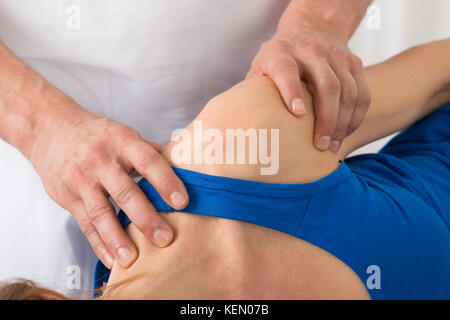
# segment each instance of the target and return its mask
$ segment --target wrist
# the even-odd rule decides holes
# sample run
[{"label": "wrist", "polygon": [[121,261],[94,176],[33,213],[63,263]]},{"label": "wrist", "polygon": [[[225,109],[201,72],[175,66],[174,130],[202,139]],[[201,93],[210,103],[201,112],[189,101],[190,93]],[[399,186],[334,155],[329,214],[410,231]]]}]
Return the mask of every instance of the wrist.
[{"label": "wrist", "polygon": [[323,0],[319,1],[303,0],[292,0],[282,17],[277,30],[282,33],[308,30],[312,31],[317,30],[324,30],[329,33],[333,34],[341,40],[347,42],[351,37],[364,16],[366,11],[372,0]]},{"label": "wrist", "polygon": [[8,76],[3,73],[0,82],[0,137],[18,149],[26,158],[30,159],[32,149],[38,137],[42,132],[49,110],[49,102],[55,101],[63,98],[64,94],[49,83],[42,77],[30,68],[25,65],[16,67],[15,71]]}]

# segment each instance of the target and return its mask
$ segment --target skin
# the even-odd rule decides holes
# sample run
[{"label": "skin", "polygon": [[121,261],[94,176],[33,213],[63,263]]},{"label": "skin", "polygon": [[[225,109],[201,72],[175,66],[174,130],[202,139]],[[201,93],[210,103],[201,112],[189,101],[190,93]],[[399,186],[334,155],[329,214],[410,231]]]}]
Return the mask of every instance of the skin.
[{"label": "skin", "polygon": [[[273,230],[243,222],[183,213],[173,213],[162,215],[175,228],[176,238],[172,245],[163,249],[154,247],[132,223],[126,230],[139,248],[139,256],[135,264],[129,269],[114,265],[103,299],[368,299],[369,295],[362,282],[351,269],[335,257],[323,250],[298,238]],[[305,94],[307,113],[303,118],[294,118],[287,112],[277,112],[278,108],[283,102],[273,82],[265,77],[254,78],[241,83],[210,101],[198,117],[205,125],[223,131],[227,128],[280,128],[280,171],[274,176],[263,176],[259,174],[260,165],[190,165],[182,164],[182,168],[204,173],[249,180],[279,183],[303,183],[316,180],[329,174],[337,168],[339,159],[343,158],[351,151],[371,141],[406,127],[450,100],[450,39],[413,48],[381,64],[365,69],[374,98],[367,116],[361,127],[346,139],[338,154],[317,151],[311,140],[314,124],[313,102],[307,90]],[[170,161],[175,142],[171,142],[161,153]],[[186,130],[193,131],[192,123]]]},{"label": "skin", "polygon": [[[98,114],[90,113],[19,60],[0,41],[0,138],[16,147],[35,167],[49,196],[74,216],[98,256],[106,266],[111,267],[115,260],[125,267],[130,266],[137,258],[136,247],[119,225],[112,206],[108,199],[108,194],[126,211],[137,228],[156,245],[163,247],[169,245],[173,239],[173,230],[156,212],[129,175],[136,172],[148,179],[164,199],[175,208],[182,209],[188,204],[188,196],[183,185],[173,172],[165,158],[160,155],[160,146],[142,138],[136,130]],[[299,69],[318,75],[315,82],[311,82],[318,95],[319,116],[316,131],[322,134],[333,131],[339,114],[337,93],[329,90],[330,81],[324,81],[333,73],[320,71],[329,66],[329,57],[338,47],[341,53],[350,57],[345,41],[357,26],[369,1],[347,0],[344,5],[334,0],[321,0],[320,5],[314,0],[293,0],[283,16],[276,36],[263,47],[255,59],[249,77],[261,72],[266,73],[274,79],[289,106],[295,97],[304,98],[297,74]],[[309,56],[315,63],[310,65],[292,50],[277,50],[281,43],[294,50],[321,54]],[[330,30],[341,30],[343,34],[330,33]],[[325,9],[329,10],[326,16],[319,14]],[[293,61],[288,67],[285,62],[286,58]],[[284,105],[280,105],[280,112],[284,112]],[[345,60],[337,59],[336,65]],[[330,109],[325,109],[324,104],[330,105]],[[358,84],[364,81],[354,80]]]}]

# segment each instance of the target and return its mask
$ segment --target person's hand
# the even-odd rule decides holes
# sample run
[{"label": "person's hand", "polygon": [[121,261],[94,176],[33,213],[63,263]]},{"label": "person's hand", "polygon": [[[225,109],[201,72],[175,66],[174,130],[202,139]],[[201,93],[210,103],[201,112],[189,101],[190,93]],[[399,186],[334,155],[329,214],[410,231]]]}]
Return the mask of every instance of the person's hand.
[{"label": "person's hand", "polygon": [[158,145],[146,141],[131,127],[115,122],[103,116],[90,113],[78,106],[73,100],[66,96],[53,100],[48,112],[40,116],[36,127],[40,129],[35,135],[29,158],[41,177],[44,187],[52,199],[72,213],[100,259],[110,269],[116,259],[124,268],[129,266],[137,259],[137,251],[135,246],[122,229],[108,195],[125,211],[135,226],[145,234],[156,245],[162,247],[169,245],[173,238],[173,230],[164,219],[160,216],[130,175],[134,170],[146,178],[156,189],[165,201],[177,209],[182,209],[188,204],[188,197],[185,187],[158,150]]},{"label": "person's hand", "polygon": [[304,95],[301,80],[305,81],[314,98],[314,110],[316,118],[314,133],[314,143],[318,149],[337,152],[343,139],[357,129],[362,122],[370,103],[370,90],[363,69],[362,61],[348,50],[346,37],[339,34],[337,28],[319,21],[316,25],[306,24],[301,27],[280,30],[267,42],[262,45],[253,62],[246,78],[263,75],[267,75],[275,82],[288,109],[296,116],[303,116],[306,111],[303,99]]}]

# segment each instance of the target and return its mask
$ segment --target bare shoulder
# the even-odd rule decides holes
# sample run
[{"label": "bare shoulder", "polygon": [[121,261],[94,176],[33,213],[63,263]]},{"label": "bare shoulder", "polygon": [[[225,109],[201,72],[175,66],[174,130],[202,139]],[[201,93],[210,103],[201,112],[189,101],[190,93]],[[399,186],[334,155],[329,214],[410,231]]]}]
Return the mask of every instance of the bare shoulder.
[{"label": "bare shoulder", "polygon": [[[335,299],[343,298],[354,299],[368,298],[367,290],[353,271],[337,258],[310,243],[278,231],[239,221],[184,213],[163,215],[174,228],[176,237],[172,245],[163,249],[154,247],[138,229],[131,225],[126,230],[139,248],[139,258],[130,269],[122,269],[115,264],[111,277],[113,283],[140,273],[145,275],[119,292],[122,296],[137,295],[144,298],[173,299]],[[321,152],[313,146],[312,137],[314,118],[311,99],[307,100],[308,114],[302,118],[296,118],[287,111],[274,84],[267,78],[262,77],[244,81],[211,100],[201,113],[185,130],[183,134],[168,145],[162,152],[173,165],[198,172],[234,178],[277,183],[303,183],[319,179],[336,169],[338,165],[338,157],[330,152]],[[212,130],[207,137],[217,139],[213,155],[227,153],[227,130],[241,129],[244,134],[245,152],[242,163],[227,163],[226,158],[213,157],[213,161],[204,161],[209,144],[200,148],[202,157],[194,159],[195,149],[191,143],[196,140],[213,142],[203,135],[197,137],[198,132]],[[258,154],[256,163],[250,163],[252,132],[258,134],[265,129],[270,143],[264,148],[271,151],[265,155],[272,161],[278,158],[278,169],[273,175],[261,175],[261,169],[268,162],[261,162]],[[181,154],[193,156],[184,163],[176,163],[177,149],[181,145],[186,147]],[[272,129],[278,132],[277,144],[272,144]],[[238,143],[235,139],[234,156],[238,153]]]},{"label": "bare shoulder", "polygon": [[[211,100],[193,122],[186,127],[182,135],[177,136],[165,149],[163,153],[172,165],[203,173],[256,181],[276,183],[302,183],[314,181],[327,175],[336,169],[339,164],[337,156],[329,151],[322,152],[315,148],[313,140],[314,115],[311,96],[307,94],[306,101],[308,112],[303,118],[296,118],[286,108],[274,83],[266,77],[260,77],[243,81]],[[183,162],[176,161],[176,156],[180,146],[187,141],[203,141],[201,147],[196,149],[192,142],[185,153],[190,153],[190,158]],[[216,146],[219,150],[215,149],[211,161],[195,161],[194,156],[199,149],[203,155]],[[203,138],[195,135],[203,131]]]}]

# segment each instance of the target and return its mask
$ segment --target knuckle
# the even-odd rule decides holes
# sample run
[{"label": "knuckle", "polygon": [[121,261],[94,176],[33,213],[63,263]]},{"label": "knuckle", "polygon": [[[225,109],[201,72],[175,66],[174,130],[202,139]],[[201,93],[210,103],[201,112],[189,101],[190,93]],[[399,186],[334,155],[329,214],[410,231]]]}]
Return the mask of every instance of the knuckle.
[{"label": "knuckle", "polygon": [[95,166],[100,165],[105,163],[107,156],[105,145],[100,141],[91,141],[81,144],[79,151],[79,156],[83,162],[90,166]]},{"label": "knuckle", "polygon": [[272,41],[267,43],[268,48],[270,48],[270,50],[276,53],[284,53],[289,51],[291,47],[290,43],[286,40],[275,40],[277,41]]},{"label": "knuckle", "polygon": [[80,166],[80,165],[74,162],[70,161],[71,162],[66,162],[63,166],[63,170],[61,174],[60,179],[61,184],[60,189],[64,189],[63,192],[67,192],[69,190],[75,190],[80,183],[85,177],[85,173]]},{"label": "knuckle", "polygon": [[275,60],[269,63],[268,70],[271,75],[276,78],[285,78],[286,76],[290,76],[294,71],[297,75],[298,73],[298,66],[295,62],[290,59],[289,59],[283,58],[285,59],[281,59]]},{"label": "knuckle", "polygon": [[340,107],[346,110],[347,110],[353,107],[354,106],[356,101],[348,96],[349,95],[344,95],[341,99],[341,105]]},{"label": "knuckle", "polygon": [[93,121],[97,127],[102,128],[104,128],[110,125],[113,121],[104,115],[99,113],[95,113],[91,116],[93,116]]},{"label": "knuckle", "polygon": [[304,44],[303,48],[304,52],[308,53],[309,56],[316,57],[321,57],[325,56],[325,50],[322,45],[320,45],[314,42],[312,42]]},{"label": "knuckle", "polygon": [[335,76],[330,73],[319,79],[319,86],[321,87],[328,92],[335,93],[339,92],[341,88],[340,83],[336,76]]},{"label": "knuckle", "polygon": [[77,181],[75,186],[74,187],[76,191],[76,193],[80,195],[81,197],[90,195],[93,192],[100,187],[100,184],[97,178],[96,178],[92,175],[85,175],[78,181]]},{"label": "knuckle", "polygon": [[109,136],[113,138],[129,138],[127,137],[135,138],[139,138],[140,136],[138,132],[130,126],[124,124],[118,123],[114,123],[106,128],[105,130],[108,136]]},{"label": "knuckle", "polygon": [[104,221],[104,219],[108,218],[110,212],[110,208],[101,204],[99,204],[91,207],[88,211],[88,215],[91,219],[93,224],[97,225]]},{"label": "knuckle", "polygon": [[341,100],[342,106],[345,108],[349,108],[354,107],[358,100],[358,94],[356,90],[351,89],[347,89],[343,94]]},{"label": "knuckle", "polygon": [[286,72],[286,71],[290,71],[295,70],[297,73],[298,71],[298,66],[294,59],[286,57],[282,58],[281,58],[276,61],[276,66],[278,70]]},{"label": "knuckle", "polygon": [[341,61],[347,62],[348,55],[348,51],[345,50],[339,47],[331,47],[329,50],[329,52],[330,56],[336,60]]},{"label": "knuckle", "polygon": [[136,159],[136,165],[138,170],[145,172],[150,168],[157,162],[160,155],[158,152],[152,149],[148,149],[148,150],[138,153]]},{"label": "knuckle", "polygon": [[267,62],[266,67],[267,65],[267,72],[270,74],[275,74],[277,71],[277,61],[273,60],[275,59],[271,59]]},{"label": "knuckle", "polygon": [[128,203],[133,197],[135,189],[130,185],[126,185],[118,188],[115,193],[114,196],[115,201],[118,201],[116,202],[122,204],[124,203]]},{"label": "knuckle", "polygon": [[354,69],[362,69],[363,67],[363,63],[361,59],[357,56],[352,54],[351,59],[350,57],[351,63]]},{"label": "knuckle", "polygon": [[97,231],[93,223],[89,222],[80,222],[80,228],[83,233],[87,238],[96,233]]},{"label": "knuckle", "polygon": [[84,177],[84,173],[82,169],[81,169],[79,165],[72,162],[69,163],[68,162],[65,168],[65,172],[73,179],[75,179],[75,181],[79,181],[80,180]]}]

